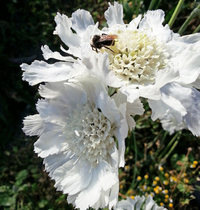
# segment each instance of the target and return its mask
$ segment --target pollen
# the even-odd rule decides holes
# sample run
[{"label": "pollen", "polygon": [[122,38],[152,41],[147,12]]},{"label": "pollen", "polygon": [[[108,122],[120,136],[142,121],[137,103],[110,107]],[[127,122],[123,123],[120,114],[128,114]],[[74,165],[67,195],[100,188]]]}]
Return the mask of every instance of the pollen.
[{"label": "pollen", "polygon": [[114,46],[111,46],[111,50],[105,49],[109,56],[110,65],[109,69],[114,71],[116,76],[117,76],[125,82],[125,84],[142,84],[144,85],[149,84],[153,84],[155,81],[155,76],[158,71],[164,67],[165,67],[169,56],[166,52],[164,44],[162,43],[154,37],[148,37],[144,32],[125,30],[123,31],[118,31],[113,34],[117,34],[118,38]]}]

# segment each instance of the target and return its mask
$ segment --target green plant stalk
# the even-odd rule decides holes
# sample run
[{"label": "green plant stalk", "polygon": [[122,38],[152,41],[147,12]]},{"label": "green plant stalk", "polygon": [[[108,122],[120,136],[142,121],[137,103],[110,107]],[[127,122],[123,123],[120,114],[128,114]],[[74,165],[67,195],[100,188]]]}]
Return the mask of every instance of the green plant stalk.
[{"label": "green plant stalk", "polygon": [[153,9],[155,4],[157,1],[158,0],[151,0],[148,10],[152,10]]},{"label": "green plant stalk", "polygon": [[188,18],[186,20],[181,27],[178,32],[181,36],[182,34],[183,33],[190,22],[194,17],[200,14],[200,5],[198,5],[198,7],[193,10],[190,14]]},{"label": "green plant stalk", "polygon": [[[163,143],[165,139],[168,133],[169,132],[165,132],[163,138],[162,137],[162,141]],[[160,151],[161,150],[157,150],[154,155],[154,159],[155,159]]]},{"label": "green plant stalk", "polygon": [[139,15],[139,11],[140,5],[141,0],[137,0],[136,15],[138,16]]},{"label": "green plant stalk", "polygon": [[175,134],[175,135],[168,144],[164,150],[158,157],[158,159],[161,159],[165,154],[165,152],[166,154],[168,150],[174,142],[178,137],[180,133],[179,132]]},{"label": "green plant stalk", "polygon": [[166,157],[162,158],[160,162],[163,163],[161,162],[165,162],[165,161],[173,151],[179,142],[179,139],[176,141],[175,142],[169,151],[165,156]]},{"label": "green plant stalk", "polygon": [[133,139],[135,154],[135,161],[133,173],[133,177],[131,185],[131,189],[134,189],[134,185],[136,177],[136,173],[137,167],[136,169],[137,155],[137,147],[136,143],[135,134],[133,130],[132,133]]},{"label": "green plant stalk", "polygon": [[168,24],[170,28],[171,28],[175,21],[179,13],[184,2],[184,0],[179,0],[179,1],[176,7],[174,12],[173,12],[172,16],[169,21]]},{"label": "green plant stalk", "polygon": [[193,33],[195,33],[199,31],[200,29],[200,23],[196,28]]}]

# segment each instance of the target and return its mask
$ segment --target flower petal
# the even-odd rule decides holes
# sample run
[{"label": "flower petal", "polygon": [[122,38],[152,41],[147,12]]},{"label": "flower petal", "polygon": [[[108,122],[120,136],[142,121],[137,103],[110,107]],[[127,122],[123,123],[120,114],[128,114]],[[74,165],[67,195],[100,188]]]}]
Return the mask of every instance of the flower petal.
[{"label": "flower petal", "polygon": [[109,3],[109,7],[107,11],[106,11],[104,15],[105,15],[105,18],[107,21],[108,26],[111,27],[114,25],[118,24],[122,24],[122,25],[124,24],[123,19],[123,9],[122,5],[117,3],[118,2],[114,2],[114,6]]},{"label": "flower petal", "polygon": [[54,64],[49,64],[43,61],[38,61],[36,60],[30,65],[23,63],[21,66],[22,70],[24,71],[23,76],[23,80],[27,81],[32,86],[42,82],[54,82],[63,81],[68,79],[76,75],[80,74],[81,70],[81,68],[78,72],[72,71],[73,69],[73,63],[67,62],[58,62]]},{"label": "flower petal", "polygon": [[93,19],[91,15],[88,11],[81,9],[76,10],[73,14],[72,12],[72,17],[71,19],[72,23],[72,27],[76,32],[78,34],[83,34],[86,30],[89,25],[94,25],[94,23]]},{"label": "flower petal", "polygon": [[72,21],[66,15],[62,15],[59,13],[58,12],[55,18],[55,21],[57,25],[55,29],[54,34],[57,34],[66,45],[70,48],[69,52],[72,52],[73,55],[79,57],[80,55],[80,36],[72,32],[71,28],[72,26]]},{"label": "flower petal", "polygon": [[43,53],[43,57],[47,60],[51,58],[56,59],[62,61],[72,62],[72,63],[76,62],[76,60],[70,56],[63,56],[58,52],[52,52],[47,45],[45,45],[41,47],[41,49]]}]

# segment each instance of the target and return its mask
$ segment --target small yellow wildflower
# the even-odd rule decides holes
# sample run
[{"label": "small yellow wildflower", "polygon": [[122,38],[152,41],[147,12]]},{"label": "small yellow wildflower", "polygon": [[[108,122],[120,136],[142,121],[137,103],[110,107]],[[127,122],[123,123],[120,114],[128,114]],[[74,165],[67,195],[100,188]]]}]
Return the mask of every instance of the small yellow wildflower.
[{"label": "small yellow wildflower", "polygon": [[156,187],[153,189],[156,194],[159,194],[160,192],[158,188]]},{"label": "small yellow wildflower", "polygon": [[149,194],[153,197],[156,195],[154,194],[156,193],[152,192]]},{"label": "small yellow wildflower", "polygon": [[134,199],[134,196],[130,196],[130,198]]},{"label": "small yellow wildflower", "polygon": [[177,183],[177,178],[175,176],[171,176],[170,179],[171,182],[173,182]]},{"label": "small yellow wildflower", "polygon": [[168,190],[167,189],[162,191],[164,195],[165,194],[168,194]]},{"label": "small yellow wildflower", "polygon": [[166,194],[165,197],[167,200],[169,197],[169,195]]},{"label": "small yellow wildflower", "polygon": [[155,180],[158,181],[161,179],[157,176],[156,178],[155,176]]},{"label": "small yellow wildflower", "polygon": [[130,188],[127,192],[128,196],[129,195],[133,194],[133,190],[131,189]]},{"label": "small yellow wildflower", "polygon": [[148,179],[148,175],[145,175],[144,178],[147,179]]},{"label": "small yellow wildflower", "polygon": [[169,181],[168,180],[164,180],[163,183],[164,185],[168,185],[169,183]]},{"label": "small yellow wildflower", "polygon": [[190,167],[191,168],[196,168],[196,165],[195,164],[191,164]]},{"label": "small yellow wildflower", "polygon": [[168,199],[164,199],[164,202],[167,203],[168,201]]},{"label": "small yellow wildflower", "polygon": [[171,204],[170,202],[169,207],[172,208],[173,206],[172,202]]},{"label": "small yellow wildflower", "polygon": [[143,185],[142,188],[143,191],[146,191],[147,187],[146,185]]},{"label": "small yellow wildflower", "polygon": [[185,184],[188,184],[189,182],[190,181],[186,178],[183,179],[183,180]]},{"label": "small yellow wildflower", "polygon": [[120,185],[120,189],[123,189],[123,185],[121,183]]},{"label": "small yellow wildflower", "polygon": [[163,167],[161,165],[160,167],[159,165],[158,170],[163,171]]},{"label": "small yellow wildflower", "polygon": [[169,174],[167,173],[166,173],[163,175],[167,178],[169,178]]},{"label": "small yellow wildflower", "polygon": [[187,173],[183,173],[183,175],[181,176],[186,177],[187,175]]},{"label": "small yellow wildflower", "polygon": [[126,166],[125,167],[125,171],[130,171],[130,166],[128,165]]},{"label": "small yellow wildflower", "polygon": [[137,179],[137,181],[140,181],[142,179],[141,176],[138,176]]},{"label": "small yellow wildflower", "polygon": [[153,186],[156,186],[157,185],[157,181],[154,180],[153,182]]},{"label": "small yellow wildflower", "polygon": [[163,204],[161,201],[160,206],[164,206],[164,202]]},{"label": "small yellow wildflower", "polygon": [[193,161],[193,164],[196,165],[198,164],[198,161]]}]

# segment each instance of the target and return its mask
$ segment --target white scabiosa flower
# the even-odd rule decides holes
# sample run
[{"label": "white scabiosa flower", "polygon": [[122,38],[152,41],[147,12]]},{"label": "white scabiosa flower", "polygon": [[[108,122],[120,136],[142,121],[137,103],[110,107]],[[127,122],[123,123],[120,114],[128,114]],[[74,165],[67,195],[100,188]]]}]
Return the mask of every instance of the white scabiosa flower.
[{"label": "white scabiosa flower", "polygon": [[116,204],[118,199],[119,182],[118,177],[118,170],[120,166],[124,166],[124,154],[125,146],[124,142],[128,132],[128,126],[126,120],[126,103],[118,105],[115,100],[109,97],[106,90],[100,80],[94,77],[85,77],[81,76],[75,78],[69,82],[57,82],[40,85],[39,90],[40,94],[44,99],[38,100],[37,107],[38,114],[31,116],[25,117],[23,131],[28,135],[38,135],[39,138],[34,145],[34,150],[40,157],[44,158],[45,169],[51,178],[55,180],[55,187],[59,190],[68,195],[68,202],[73,204],[77,208],[84,210],[90,207],[96,209],[108,206],[110,208]]},{"label": "white scabiosa flower", "polygon": [[[57,14],[56,19],[57,26],[55,32],[69,48],[68,52],[80,59],[90,59],[89,55],[87,52],[89,47],[95,54],[108,53],[109,62],[105,66],[106,71],[98,72],[106,79],[109,73],[110,78],[105,83],[110,87],[119,88],[121,92],[125,94],[129,102],[133,102],[139,97],[147,98],[152,111],[152,120],[160,118],[163,127],[171,133],[184,128],[188,128],[194,135],[199,136],[200,132],[199,126],[200,122],[200,100],[199,93],[200,69],[200,40],[200,34],[198,33],[181,37],[171,31],[168,25],[163,26],[164,16],[163,10],[147,11],[143,18],[140,15],[128,24],[123,23],[123,6],[114,1],[114,5],[109,4],[109,8],[105,13],[105,17],[107,21],[108,27],[105,27],[101,30],[98,29],[98,23],[94,24],[91,15],[86,10],[78,10],[72,14],[72,19],[64,15]],[[76,33],[72,33],[71,27]]]},{"label": "white scabiosa flower", "polygon": [[130,210],[134,210],[136,208],[138,210],[167,210],[166,208],[162,207],[160,207],[156,204],[151,195],[150,195],[145,199],[144,195],[143,197],[137,196],[136,195],[134,199],[128,197],[126,200],[121,200],[117,205],[115,209],[116,210],[125,210],[129,209]]}]

